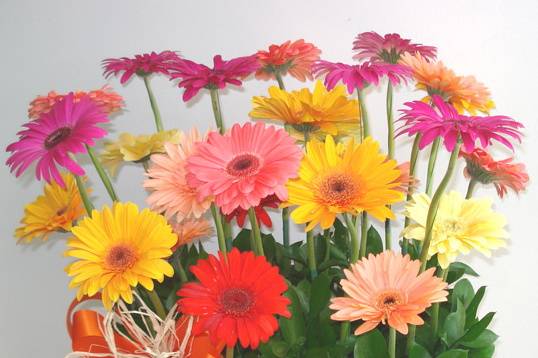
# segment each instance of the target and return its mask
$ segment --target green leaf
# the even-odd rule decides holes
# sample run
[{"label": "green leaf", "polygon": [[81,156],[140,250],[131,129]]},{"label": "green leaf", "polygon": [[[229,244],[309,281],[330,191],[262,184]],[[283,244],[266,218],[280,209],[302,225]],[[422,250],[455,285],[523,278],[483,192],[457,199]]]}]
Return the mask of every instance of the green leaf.
[{"label": "green leaf", "polygon": [[463,279],[458,281],[454,287],[451,294],[452,309],[456,308],[456,304],[459,300],[463,303],[464,307],[468,307],[474,296],[475,296],[473,287],[471,283],[467,279]]},{"label": "green leaf", "polygon": [[464,350],[457,349],[453,349],[453,350],[446,351],[443,353],[437,356],[436,358],[468,358],[468,351]]},{"label": "green leaf", "polygon": [[375,329],[357,337],[354,349],[354,358],[388,358],[389,356],[388,350],[385,339],[382,333],[379,330]]},{"label": "green leaf", "polygon": [[486,314],[483,318],[472,326],[471,325],[470,329],[465,333],[466,334],[457,341],[467,341],[471,342],[480,336],[480,335],[488,326],[491,322],[495,314],[494,312],[489,312],[491,313]]},{"label": "green leaf", "polygon": [[199,259],[206,259],[208,258],[208,254],[203,245],[201,240],[199,243]]},{"label": "green leaf", "polygon": [[461,262],[454,262],[450,264],[449,270],[459,270],[461,269],[465,272],[463,273],[471,276],[478,277],[479,277],[479,274],[466,264]]},{"label": "green leaf", "polygon": [[473,324],[477,321],[476,317],[479,305],[483,298],[486,290],[485,286],[481,286],[477,291],[466,310],[466,322],[465,326],[468,327],[472,324]]},{"label": "green leaf", "polygon": [[369,227],[367,234],[367,243],[366,254],[373,253],[373,254],[377,254],[383,251],[383,242],[377,230],[372,226]]},{"label": "green leaf", "polygon": [[431,358],[431,356],[427,349],[420,345],[416,343],[414,343],[409,352],[409,358]]},{"label": "green leaf", "polygon": [[289,345],[286,342],[279,340],[274,339],[269,342],[270,349],[271,347],[271,352],[276,356],[281,358],[285,357],[289,349]]},{"label": "green leaf", "polygon": [[301,308],[300,300],[294,288],[290,287],[283,295],[290,299],[291,303],[288,307],[292,316],[289,319],[285,318],[280,318],[280,328],[282,336],[286,342],[292,345],[300,344],[301,340],[304,342],[305,332],[305,324],[303,312]]},{"label": "green leaf", "polygon": [[241,251],[247,251],[251,250],[250,243],[250,230],[248,229],[242,229],[237,235],[232,242],[232,246],[237,248]]},{"label": "green leaf", "polygon": [[478,337],[472,340],[466,340],[461,342],[460,344],[466,347],[471,348],[483,348],[494,344],[498,337],[494,332],[488,329],[485,329]]},{"label": "green leaf", "polygon": [[308,313],[310,308],[310,304],[309,300],[311,289],[311,285],[310,283],[306,278],[298,283],[296,287],[290,286],[294,290],[298,297],[300,301],[303,313],[305,314],[305,317]]},{"label": "green leaf", "polygon": [[262,234],[262,241],[264,252],[266,258],[269,262],[274,263],[275,261],[276,255],[275,257],[276,250],[275,245],[275,241],[274,237],[270,234]]},{"label": "green leaf", "polygon": [[331,292],[329,288],[330,284],[330,280],[327,274],[324,272],[317,277],[312,283],[310,293],[310,303],[309,316],[311,320],[315,320],[323,309],[328,306],[331,295]]},{"label": "green leaf", "polygon": [[449,347],[453,345],[456,341],[462,337],[464,333],[465,323],[465,311],[463,303],[459,300],[457,300],[457,307],[456,312],[450,313],[446,318],[444,324],[444,331],[443,338]]},{"label": "green leaf", "polygon": [[495,347],[494,345],[490,345],[485,347],[477,349],[471,350],[469,354],[469,358],[492,358],[495,351]]}]

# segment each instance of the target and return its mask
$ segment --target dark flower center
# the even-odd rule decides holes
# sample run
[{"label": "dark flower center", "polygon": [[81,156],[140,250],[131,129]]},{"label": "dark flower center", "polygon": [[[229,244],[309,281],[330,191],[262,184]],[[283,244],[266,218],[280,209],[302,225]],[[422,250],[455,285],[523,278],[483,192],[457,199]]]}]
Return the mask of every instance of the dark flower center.
[{"label": "dark flower center", "polygon": [[395,291],[387,291],[379,294],[376,301],[378,308],[385,311],[392,311],[395,307],[403,302],[402,296],[399,292]]},{"label": "dark flower center", "polygon": [[242,288],[229,288],[222,293],[220,297],[220,303],[223,311],[227,314],[236,316],[240,316],[248,312],[254,303],[254,297],[250,291]]},{"label": "dark flower center", "polygon": [[137,257],[135,250],[131,247],[127,245],[118,245],[111,248],[106,255],[104,261],[108,269],[115,271],[123,271],[130,268],[136,263]]},{"label": "dark flower center", "polygon": [[50,149],[52,148],[65,139],[71,135],[72,129],[69,127],[61,127],[56,130],[47,136],[47,137],[44,142],[44,145],[46,149]]},{"label": "dark flower center", "polygon": [[348,205],[356,198],[359,193],[358,187],[351,176],[347,174],[334,174],[323,179],[319,187],[319,192],[322,199],[329,205]]},{"label": "dark flower center", "polygon": [[260,161],[258,157],[252,154],[248,154],[239,155],[232,159],[227,165],[226,170],[230,175],[235,176],[242,177],[254,175],[259,171],[260,165]]}]

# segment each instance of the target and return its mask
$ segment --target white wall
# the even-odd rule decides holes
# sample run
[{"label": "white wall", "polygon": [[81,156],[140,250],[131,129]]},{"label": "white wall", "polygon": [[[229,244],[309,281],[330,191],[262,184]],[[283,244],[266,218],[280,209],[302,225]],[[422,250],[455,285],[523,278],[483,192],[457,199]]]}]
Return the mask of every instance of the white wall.
[{"label": "white wall", "polygon": [[[500,113],[511,115],[526,125],[526,142],[518,150],[517,159],[526,163],[532,177],[538,176],[537,151],[536,84],[537,28],[535,24],[538,12],[534,1],[361,1],[178,1],[104,0],[82,1],[54,0],[43,1],[2,0],[0,4],[1,94],[2,111],[0,122],[1,148],[14,140],[21,124],[26,121],[27,103],[36,96],[54,89],[61,91],[97,88],[106,82],[101,75],[100,62],[103,58],[124,56],[155,50],[173,49],[196,61],[208,62],[215,53],[227,58],[249,54],[270,44],[292,39],[304,38],[318,45],[328,60],[350,61],[352,40],[357,33],[372,30],[382,33],[396,32],[425,44],[438,46],[440,58],[460,74],[473,74],[490,87]],[[5,168],[0,171],[2,198],[0,256],[0,356],[19,358],[58,358],[68,352],[69,344],[64,325],[65,310],[74,293],[68,290],[63,268],[68,261],[60,255],[64,249],[64,238],[57,238],[45,244],[28,246],[17,245],[11,235],[26,205],[41,191],[41,184],[33,181],[29,174],[17,181]],[[496,208],[509,217],[511,238],[509,247],[488,260],[478,256],[467,259],[482,275],[480,283],[489,286],[483,309],[497,311],[494,327],[500,335],[497,357],[531,357],[536,338],[529,321],[538,316],[536,278],[537,237],[534,229],[537,215],[538,191],[532,184],[526,194],[519,197],[510,194],[502,203],[496,199]],[[187,105],[180,101],[180,92],[163,78],[155,78],[154,85],[166,126],[186,129],[194,125],[204,129],[213,124],[208,95],[204,94]],[[126,98],[127,111],[113,121],[114,135],[125,130],[140,133],[153,131],[152,116],[142,83],[135,79],[123,88],[115,78],[109,82]],[[247,120],[251,96],[265,93],[268,83],[249,80],[243,90],[230,89],[222,99],[226,123]],[[142,169],[129,166],[122,170],[118,179],[120,197],[143,203],[144,194],[139,185],[142,179]],[[383,144],[385,130],[382,92],[374,91],[368,98],[374,132]],[[91,167],[87,166],[100,204],[105,203],[104,191]],[[409,88],[400,90],[396,95],[398,108],[404,100],[420,97]],[[401,160],[408,157],[408,142],[401,139],[398,154]],[[495,196],[494,191],[481,188],[478,194]],[[290,88],[300,86],[286,79]],[[462,189],[466,183],[461,178],[457,182]],[[1,152],[1,162],[5,161],[8,154]]]}]

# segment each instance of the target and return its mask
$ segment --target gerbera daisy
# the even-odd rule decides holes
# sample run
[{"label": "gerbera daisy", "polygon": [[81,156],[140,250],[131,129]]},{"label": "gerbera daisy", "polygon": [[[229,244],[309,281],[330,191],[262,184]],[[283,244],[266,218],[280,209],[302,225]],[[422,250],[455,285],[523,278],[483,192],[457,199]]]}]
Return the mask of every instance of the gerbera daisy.
[{"label": "gerbera daisy", "polygon": [[433,106],[421,101],[406,102],[407,108],[400,111],[404,114],[399,120],[404,122],[397,135],[406,134],[413,136],[417,133],[421,133],[421,139],[418,147],[422,149],[438,138],[442,138],[447,151],[452,151],[459,137],[462,141],[466,152],[474,151],[477,139],[484,149],[495,140],[512,149],[514,149],[508,138],[521,140],[521,134],[519,130],[523,125],[507,116],[468,116],[460,114],[453,106],[447,103],[438,95],[432,96]]},{"label": "gerbera daisy", "polygon": [[271,79],[275,79],[275,72],[283,76],[288,73],[293,77],[303,82],[307,79],[312,80],[311,68],[314,62],[318,60],[321,52],[314,44],[305,42],[302,38],[293,42],[287,41],[280,45],[271,44],[267,51],[263,50],[258,51],[256,55],[261,65],[256,74],[256,78],[266,80]]},{"label": "gerbera daisy", "polygon": [[195,241],[200,239],[207,238],[213,235],[213,227],[210,221],[202,217],[198,219],[188,219],[174,225],[173,228],[178,237],[178,241],[176,245],[171,249],[174,251],[181,246],[189,244]]},{"label": "gerbera daisy", "polygon": [[[275,195],[269,195],[261,200],[259,205],[253,208],[254,209],[259,226],[263,225],[268,228],[272,228],[272,222],[270,217],[265,208],[277,208],[282,201]],[[244,227],[245,221],[248,214],[248,211],[239,207],[237,208],[229,214],[225,216],[226,220],[230,223],[235,217],[239,227]]]},{"label": "gerbera daisy", "polygon": [[6,162],[18,178],[32,163],[37,161],[35,172],[38,180],[42,178],[51,183],[53,178],[63,188],[65,185],[57,166],[63,167],[76,175],[85,175],[84,169],[71,158],[71,154],[86,153],[85,145],[94,146],[94,140],[105,136],[107,132],[96,124],[108,122],[106,115],[87,95],[75,103],[73,93],[69,93],[64,99],[53,106],[50,112],[44,114],[40,117],[23,125],[26,129],[19,132],[19,140],[9,145],[5,150],[13,153]]},{"label": "gerbera daisy", "polygon": [[351,265],[350,269],[344,269],[345,278],[340,281],[343,291],[349,296],[332,298],[330,308],[337,311],[331,316],[331,320],[342,321],[355,321],[360,319],[364,322],[354,331],[355,335],[360,335],[373,329],[381,323],[386,324],[403,334],[408,334],[408,324],[421,325],[425,323],[419,315],[434,303],[447,301],[447,284],[435,275],[435,268],[431,268],[419,274],[421,264],[419,260],[411,260],[409,256],[391,251],[385,251],[377,255],[372,254]]},{"label": "gerbera daisy", "polygon": [[[507,220],[500,214],[496,213],[491,209],[492,203],[489,198],[481,199],[473,198],[465,200],[459,192],[453,191],[442,196],[434,222],[431,241],[428,254],[428,259],[436,254],[440,265],[444,270],[454,261],[460,253],[467,254],[473,248],[489,257],[492,249],[505,246],[505,239],[508,235],[504,228]],[[402,235],[409,239],[424,240],[426,220],[431,200],[427,194],[422,193],[413,195],[413,201],[407,204],[405,215],[416,222],[410,225],[403,231]]]},{"label": "gerbera daisy", "polygon": [[[87,96],[101,108],[108,115],[112,114],[121,110],[124,104],[123,98],[110,87],[106,85],[99,89],[87,92],[85,91],[76,91],[74,94],[74,102],[78,102],[83,97]],[[55,104],[63,99],[67,95],[63,94],[59,94],[55,91],[51,91],[45,96],[38,96],[29,104],[28,115],[30,119],[36,119],[45,113],[49,112]]]},{"label": "gerbera daisy", "polygon": [[139,135],[135,136],[129,133],[122,133],[116,141],[112,142],[110,141],[105,144],[103,153],[101,155],[101,161],[109,170],[112,175],[115,175],[119,166],[124,162],[141,162],[149,160],[150,155],[157,153],[165,153],[164,144],[167,143],[178,144],[181,138],[180,131],[175,130],[162,131],[149,135]]},{"label": "gerbera daisy", "polygon": [[208,259],[201,260],[189,269],[201,283],[185,283],[178,292],[179,300],[179,308],[182,313],[200,318],[193,327],[193,335],[208,331],[211,339],[214,343],[221,341],[226,343],[227,347],[233,347],[239,341],[242,347],[256,349],[260,342],[266,342],[278,330],[278,322],[274,315],[278,315],[288,318],[292,316],[286,307],[290,304],[290,300],[282,295],[288,288],[284,278],[278,273],[278,267],[270,265],[264,256],[255,256],[253,252],[239,252],[235,247],[226,257],[220,252],[218,258],[213,255],[209,255]]},{"label": "gerbera daisy", "polygon": [[491,100],[489,91],[485,85],[479,82],[472,76],[458,76],[441,62],[430,62],[419,54],[411,54],[407,53],[401,56],[400,63],[411,68],[416,82],[416,87],[427,92],[429,96],[435,95],[439,95],[454,106],[460,113],[467,112],[474,114],[478,111],[488,113],[494,106],[494,102]]},{"label": "gerbera daisy", "polygon": [[70,284],[70,288],[78,287],[77,297],[79,301],[84,295],[91,296],[102,290],[102,300],[105,308],[109,309],[120,297],[127,303],[133,303],[132,288],[140,284],[151,292],[154,288],[153,280],[160,282],[164,281],[164,276],[173,277],[173,268],[166,260],[172,253],[171,249],[177,242],[177,237],[164,217],[147,209],[140,211],[134,203],[122,203],[116,202],[111,209],[106,205],[101,211],[94,210],[91,217],[87,217],[71,230],[74,237],[68,240],[68,249],[64,255],[79,259],[66,267],[67,274],[74,277]]},{"label": "gerbera daisy", "polygon": [[189,173],[187,177],[189,185],[197,188],[201,199],[214,195],[216,204],[224,214],[229,214],[239,207],[246,210],[259,205],[262,199],[272,194],[284,201],[287,197],[287,192],[284,185],[289,179],[296,176],[302,153],[294,141],[284,130],[258,123],[254,125],[248,123],[243,125],[235,124],[227,134],[221,135],[216,132],[211,132],[206,141],[197,144],[197,152],[190,156],[187,161],[187,169]]},{"label": "gerbera daisy", "polygon": [[328,91],[321,81],[317,81],[313,93],[305,88],[298,91],[287,92],[275,86],[269,87],[269,97],[252,97],[253,108],[249,115],[254,118],[280,121],[301,133],[314,133],[321,137],[327,134],[335,136],[357,133],[360,127],[358,103],[356,99],[349,99],[346,94],[345,87],[339,85]]},{"label": "gerbera daisy", "polygon": [[483,184],[494,184],[498,194],[502,198],[507,192],[508,188],[512,189],[515,193],[519,193],[525,189],[529,179],[524,163],[512,163],[512,158],[497,161],[487,152],[479,148],[475,148],[472,152],[468,153],[464,152],[462,154],[466,161],[467,165],[465,169],[465,175]]},{"label": "gerbera daisy", "polygon": [[116,59],[115,58],[111,58],[103,60],[104,75],[106,79],[112,75],[116,76],[121,73],[120,83],[123,84],[126,82],[135,74],[139,76],[146,76],[155,73],[169,75],[170,67],[176,64],[180,59],[179,55],[173,51],[164,51],[159,53],[154,52],[136,55],[132,58],[124,57]]},{"label": "gerbera daisy", "polygon": [[150,167],[147,173],[147,178],[144,182],[144,187],[150,190],[151,194],[147,197],[147,202],[153,210],[163,213],[169,219],[175,216],[176,222],[181,222],[186,219],[191,218],[200,218],[209,208],[212,201],[212,197],[206,197],[199,201],[199,193],[197,188],[189,185],[186,179],[187,172],[186,165],[187,158],[195,152],[195,143],[204,139],[199,135],[198,130],[194,129],[187,135],[180,131],[178,144],[166,143],[164,146],[165,154],[156,154],[151,156],[151,162]]},{"label": "gerbera daisy", "polygon": [[35,201],[25,206],[24,212],[24,216],[21,220],[21,226],[16,229],[15,236],[20,241],[30,242],[36,238],[44,240],[48,239],[49,235],[55,232],[69,232],[76,220],[83,216],[85,212],[77,186],[72,175],[66,174],[61,174],[66,187],[62,187],[55,182],[45,184],[43,195],[38,196]]},{"label": "gerbera daisy", "polygon": [[188,101],[198,93],[202,88],[211,89],[223,89],[229,84],[241,86],[241,80],[248,76],[259,68],[259,64],[255,55],[240,57],[226,61],[219,55],[215,55],[213,59],[214,64],[212,69],[208,66],[184,59],[177,61],[171,70],[171,78],[182,80],[178,83],[178,87],[185,88],[183,95],[183,101]]},{"label": "gerbera daisy", "polygon": [[353,57],[360,60],[365,60],[395,64],[399,61],[401,55],[407,52],[412,54],[417,53],[427,60],[435,60],[437,50],[435,47],[412,43],[411,40],[401,38],[399,34],[393,33],[382,36],[375,32],[371,31],[358,34],[353,44],[353,49],[358,53]]},{"label": "gerbera daisy", "polygon": [[357,214],[365,211],[381,221],[387,218],[394,219],[394,215],[386,206],[402,200],[404,195],[398,188],[402,185],[396,180],[401,174],[396,161],[387,159],[386,155],[379,153],[379,144],[368,136],[361,145],[356,145],[353,140],[349,141],[341,155],[337,153],[337,147],[332,137],[327,135],[325,143],[315,140],[308,142],[307,147],[307,152],[301,163],[298,178],[290,180],[287,185],[289,196],[286,206],[299,206],[291,214],[291,218],[297,223],[301,224],[308,223],[305,231],[309,231],[319,224],[323,230],[332,226],[337,215],[343,213]]},{"label": "gerbera daisy", "polygon": [[408,67],[397,64],[391,64],[371,62],[365,62],[361,64],[353,65],[349,65],[341,63],[335,63],[327,61],[317,61],[313,67],[313,72],[316,77],[320,77],[325,76],[325,86],[330,90],[335,87],[339,81],[346,85],[348,93],[351,94],[357,89],[362,89],[371,84],[378,85],[380,80],[383,76],[387,76],[390,82],[394,85],[400,84],[400,82],[406,82],[406,78],[411,77],[412,72]]}]

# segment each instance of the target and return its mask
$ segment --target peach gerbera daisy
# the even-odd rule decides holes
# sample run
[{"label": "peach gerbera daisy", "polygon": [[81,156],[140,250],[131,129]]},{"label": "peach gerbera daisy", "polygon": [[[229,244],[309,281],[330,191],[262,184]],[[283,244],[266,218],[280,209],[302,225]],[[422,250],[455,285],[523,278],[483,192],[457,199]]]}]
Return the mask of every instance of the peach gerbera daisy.
[{"label": "peach gerbera daisy", "polygon": [[419,274],[420,260],[411,260],[409,256],[391,251],[385,251],[375,256],[371,254],[356,263],[351,265],[350,269],[344,269],[345,278],[340,281],[342,288],[349,297],[340,297],[332,298],[330,308],[337,311],[330,318],[337,321],[355,321],[359,319],[365,321],[355,331],[355,335],[360,335],[373,329],[381,323],[386,324],[403,334],[408,334],[408,324],[421,325],[425,322],[419,315],[434,303],[447,301],[447,283],[434,275],[435,268],[431,268]]},{"label": "peach gerbera daisy", "polygon": [[211,203],[211,197],[206,197],[199,201],[199,194],[198,190],[187,183],[186,176],[187,172],[185,167],[187,158],[195,152],[195,143],[203,139],[195,128],[188,134],[179,131],[178,138],[178,144],[170,143],[164,143],[165,154],[156,154],[151,156],[151,163],[147,174],[147,178],[144,182],[143,186],[152,192],[147,199],[148,205],[154,210],[158,212],[163,212],[165,216],[169,219],[175,216],[176,222],[181,222],[186,219],[199,218],[207,211]]},{"label": "peach gerbera daisy", "polygon": [[436,94],[441,96],[445,100],[450,103],[457,109],[460,114],[466,111],[474,115],[478,111],[487,113],[494,107],[494,103],[490,97],[490,93],[486,86],[480,82],[478,82],[474,76],[458,76],[450,69],[445,66],[442,61],[429,61],[418,53],[414,54],[404,53],[399,62],[412,68],[417,88],[427,91],[429,96]]}]

